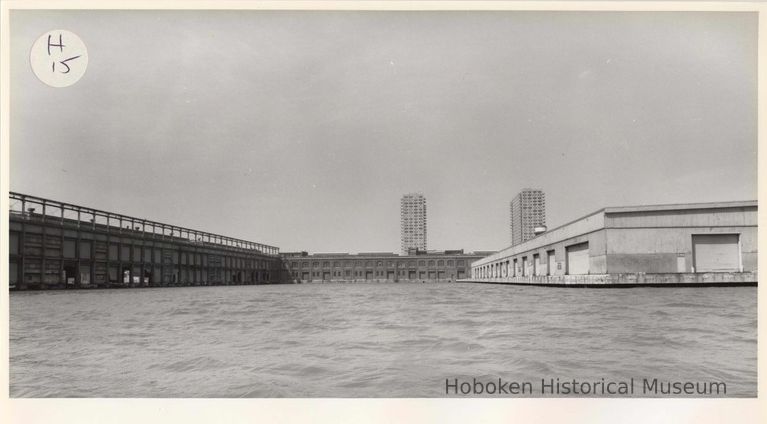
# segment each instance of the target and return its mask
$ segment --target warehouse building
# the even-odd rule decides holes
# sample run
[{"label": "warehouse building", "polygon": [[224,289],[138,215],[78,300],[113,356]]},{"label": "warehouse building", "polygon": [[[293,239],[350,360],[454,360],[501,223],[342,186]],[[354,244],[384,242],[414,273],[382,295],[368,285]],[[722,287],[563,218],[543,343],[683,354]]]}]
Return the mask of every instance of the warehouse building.
[{"label": "warehouse building", "polygon": [[755,284],[757,267],[757,201],[726,202],[606,208],[544,233],[524,243],[510,247],[473,263],[470,281],[521,284],[564,285],[602,285],[606,284],[651,285],[680,284]]},{"label": "warehouse building", "polygon": [[468,277],[471,263],[491,252],[465,253],[461,250],[431,251],[416,251],[410,255],[398,255],[394,253],[378,252],[352,254],[346,253],[322,253],[294,252],[280,253],[283,260],[283,280],[296,283],[319,282],[452,282]]},{"label": "warehouse building", "polygon": [[9,236],[9,286],[13,289],[140,287],[201,285],[258,284],[279,282],[280,261],[278,248],[267,245],[143,219],[18,193],[10,193]]}]

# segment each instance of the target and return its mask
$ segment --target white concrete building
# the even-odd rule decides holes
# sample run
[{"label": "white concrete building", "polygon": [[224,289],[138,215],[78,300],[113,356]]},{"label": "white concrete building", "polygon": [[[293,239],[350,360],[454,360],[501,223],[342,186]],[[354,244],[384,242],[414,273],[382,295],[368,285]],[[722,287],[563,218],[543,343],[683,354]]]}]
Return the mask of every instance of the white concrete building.
[{"label": "white concrete building", "polygon": [[547,285],[552,284],[639,284],[654,285],[659,284],[756,283],[757,257],[757,201],[752,201],[606,208],[551,230],[523,243],[509,247],[472,264],[472,281]]}]

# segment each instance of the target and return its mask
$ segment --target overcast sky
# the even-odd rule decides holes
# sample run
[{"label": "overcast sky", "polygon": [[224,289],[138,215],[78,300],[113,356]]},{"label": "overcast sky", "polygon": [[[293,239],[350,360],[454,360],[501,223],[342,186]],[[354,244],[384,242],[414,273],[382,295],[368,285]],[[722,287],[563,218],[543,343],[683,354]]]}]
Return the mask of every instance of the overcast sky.
[{"label": "overcast sky", "polygon": [[[427,197],[429,249],[497,250],[510,245],[509,202],[522,187],[540,188],[546,193],[548,223],[551,228],[606,206],[757,199],[756,19],[756,13],[350,12],[11,11],[11,190],[276,245],[284,251],[301,250],[316,252],[399,251],[399,205],[401,194],[418,190]],[[37,37],[52,29],[65,29],[78,34],[88,48],[89,65],[81,81],[68,88],[52,88],[38,81],[29,65],[29,50]]]}]

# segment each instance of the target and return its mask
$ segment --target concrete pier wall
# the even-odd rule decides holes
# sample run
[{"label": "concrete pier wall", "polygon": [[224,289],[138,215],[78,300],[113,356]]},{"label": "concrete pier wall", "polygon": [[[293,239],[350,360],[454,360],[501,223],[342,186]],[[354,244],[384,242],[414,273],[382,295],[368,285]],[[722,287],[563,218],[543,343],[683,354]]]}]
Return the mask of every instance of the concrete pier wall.
[{"label": "concrete pier wall", "polygon": [[515,277],[459,280],[459,282],[519,285],[573,287],[639,287],[643,286],[654,287],[666,286],[670,287],[681,286],[757,286],[758,272],[730,272],[718,273],[633,273],[590,275],[562,275]]}]

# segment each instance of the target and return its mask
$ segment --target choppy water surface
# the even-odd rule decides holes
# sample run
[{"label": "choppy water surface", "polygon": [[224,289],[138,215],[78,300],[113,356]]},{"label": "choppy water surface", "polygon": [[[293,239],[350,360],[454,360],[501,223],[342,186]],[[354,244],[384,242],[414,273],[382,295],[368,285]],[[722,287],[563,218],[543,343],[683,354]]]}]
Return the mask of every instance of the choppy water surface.
[{"label": "choppy water surface", "polygon": [[756,396],[757,315],[756,288],[695,288],[573,289],[463,284],[320,284],[306,285],[207,287],[12,293],[10,305],[10,392],[15,397],[444,397],[446,378],[540,382],[541,378],[621,379],[645,377],[684,381],[725,381],[728,396]]}]

